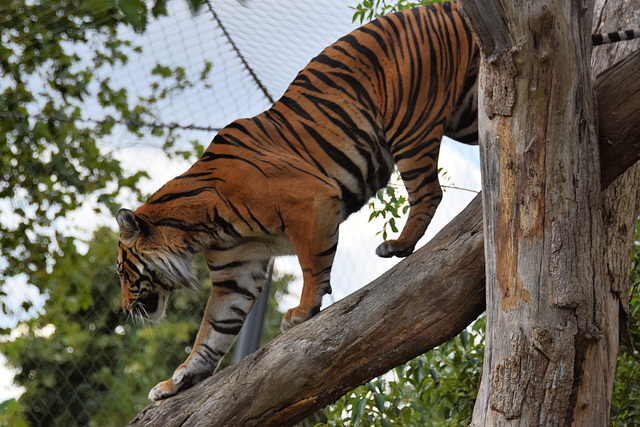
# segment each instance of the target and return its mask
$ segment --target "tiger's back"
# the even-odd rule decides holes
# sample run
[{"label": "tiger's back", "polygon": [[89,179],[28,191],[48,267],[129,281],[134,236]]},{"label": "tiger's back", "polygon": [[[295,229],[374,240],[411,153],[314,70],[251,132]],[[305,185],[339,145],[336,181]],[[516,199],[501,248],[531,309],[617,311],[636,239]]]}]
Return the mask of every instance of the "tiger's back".
[{"label": "tiger's back", "polygon": [[[238,120],[222,130],[209,148],[212,152],[225,151],[246,158],[269,159],[274,162],[286,158],[297,167],[313,169],[313,173],[336,182],[340,189],[346,215],[358,210],[388,182],[394,163],[407,163],[407,180],[411,182],[416,168],[437,169],[438,146],[447,126],[450,135],[459,137],[454,129],[460,124],[451,122],[454,111],[464,111],[473,101],[460,106],[465,94],[475,93],[478,53],[469,30],[452,3],[442,3],[385,16],[354,31],[327,48],[310,62],[297,76],[282,97],[268,110],[254,118]],[[466,110],[465,118],[472,118],[475,124],[475,109]],[[429,161],[416,164],[415,159],[429,157]],[[472,126],[472,138],[477,136]]]},{"label": "tiger's back", "polygon": [[339,224],[385,185],[396,163],[408,191],[411,206],[406,225],[398,239],[382,243],[376,251],[381,257],[409,255],[431,220],[442,194],[436,173],[440,139],[445,132],[473,138],[475,118],[468,92],[474,88],[478,53],[468,28],[451,2],[422,7],[383,17],[358,29],[329,46],[303,69],[273,107],[256,117],[237,120],[218,133],[204,154],[186,173],[170,181],[135,212],[122,210],[116,215],[122,231],[119,247],[119,266],[125,311],[151,300],[157,313],[163,311],[169,291],[182,287],[178,274],[163,274],[162,269],[181,272],[197,252],[204,255],[213,282],[212,293],[191,354],[170,379],[157,385],[149,395],[154,400],[170,396],[210,375],[230,345],[261,290],[268,262],[275,255],[295,253],[302,268],[304,285],[299,306],[289,310],[282,321],[285,329],[305,320],[319,311],[323,295],[331,291],[330,273],[338,241]]}]

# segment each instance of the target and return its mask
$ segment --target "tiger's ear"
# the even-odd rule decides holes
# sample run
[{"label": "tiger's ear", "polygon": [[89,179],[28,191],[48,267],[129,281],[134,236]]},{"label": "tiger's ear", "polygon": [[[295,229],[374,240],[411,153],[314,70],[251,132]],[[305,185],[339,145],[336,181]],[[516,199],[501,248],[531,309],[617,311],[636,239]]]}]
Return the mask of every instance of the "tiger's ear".
[{"label": "tiger's ear", "polygon": [[140,229],[137,221],[135,213],[128,209],[122,208],[117,211],[116,216],[116,220],[120,228],[121,232],[119,239],[124,245],[130,246],[134,243],[140,233]]}]

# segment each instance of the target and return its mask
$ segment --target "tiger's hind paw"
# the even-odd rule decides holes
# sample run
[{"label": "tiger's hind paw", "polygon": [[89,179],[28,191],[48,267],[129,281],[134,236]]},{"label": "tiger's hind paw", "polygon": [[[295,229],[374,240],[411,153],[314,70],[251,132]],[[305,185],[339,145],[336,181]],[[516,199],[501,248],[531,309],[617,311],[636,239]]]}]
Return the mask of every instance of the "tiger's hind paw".
[{"label": "tiger's hind paw", "polygon": [[398,240],[389,240],[391,241],[386,241],[379,245],[376,249],[376,254],[381,257],[388,258],[394,256],[401,257],[405,257],[411,254],[414,249],[414,245],[408,246],[404,245]]},{"label": "tiger's hind paw", "polygon": [[312,317],[320,311],[320,307],[310,310],[306,311],[298,307],[294,307],[296,308],[289,309],[282,319],[281,324],[281,330],[284,332],[290,329],[294,326],[304,322]]}]

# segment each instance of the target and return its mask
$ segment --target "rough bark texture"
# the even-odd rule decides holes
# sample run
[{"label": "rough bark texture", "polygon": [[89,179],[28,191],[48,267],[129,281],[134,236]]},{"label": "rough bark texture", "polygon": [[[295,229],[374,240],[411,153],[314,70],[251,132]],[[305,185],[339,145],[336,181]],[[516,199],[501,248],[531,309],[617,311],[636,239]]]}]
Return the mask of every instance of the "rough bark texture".
[{"label": "rough bark texture", "polygon": [[[630,240],[633,234],[637,183],[630,189],[615,183],[601,195],[600,168],[589,69],[591,3],[572,1],[534,1],[516,4],[497,1],[462,2],[486,60],[481,65],[479,112],[483,176],[487,278],[487,333],[482,381],[473,416],[473,426],[510,425],[607,425],[618,344],[619,308],[627,304],[621,292],[627,292]],[[610,76],[605,76],[601,88],[602,149],[604,162],[620,165],[619,155],[606,142],[639,135],[632,131],[610,126],[611,117],[630,117],[624,95],[607,93],[614,90]],[[505,18],[503,28],[490,28],[487,35],[484,14],[496,11]],[[499,39],[514,42],[496,50],[495,35],[507,31],[512,36]],[[620,172],[603,173],[605,186]],[[632,156],[619,167],[626,168],[637,159]],[[627,67],[627,78],[636,71]]]},{"label": "rough bark texture", "polygon": [[[479,196],[427,245],[371,284],[321,312],[318,316],[288,332],[240,363],[226,369],[195,387],[175,397],[149,406],[131,422],[131,426],[168,426],[291,425],[360,384],[444,342],[461,330],[484,310],[485,298],[481,202]],[[611,234],[605,237],[606,261],[604,289],[612,288],[618,296],[616,304],[625,307],[630,248],[634,229],[639,173],[635,166],[611,186],[603,198],[605,230]],[[616,319],[615,323],[603,328],[603,336],[610,341],[611,354],[598,356],[616,359],[617,348]],[[633,146],[630,139],[603,139],[600,144],[621,152]],[[512,358],[502,371],[517,372],[519,363],[536,364],[535,353],[531,360],[519,361]],[[517,394],[511,399],[499,403],[508,413],[517,414],[509,405],[521,402]],[[626,82],[627,74],[615,71],[607,78],[614,82]],[[625,101],[635,109],[640,109],[640,93]],[[527,345],[517,334],[512,344],[516,352]],[[548,337],[541,331],[536,336],[536,344],[544,348]],[[612,128],[622,126],[615,116],[600,117],[601,122],[613,120]],[[603,173],[618,168],[618,163],[603,163]],[[640,135],[640,122],[636,120],[630,135]],[[640,68],[640,55],[634,55],[635,68]],[[625,93],[621,84],[614,84],[615,90]],[[618,221],[618,217],[626,217],[628,222]],[[617,243],[622,249],[614,249]]]},{"label": "rough bark texture", "polygon": [[[601,173],[602,186],[607,188],[601,194],[603,232],[600,250],[604,268],[601,284],[595,284],[596,308],[601,320],[601,334],[599,340],[586,343],[584,350],[584,359],[580,372],[582,376],[575,397],[574,419],[603,419],[603,425],[608,424],[610,402],[612,393],[619,342],[620,324],[625,331],[629,300],[629,271],[631,251],[640,205],[640,169],[637,164],[640,141],[640,132],[628,123],[637,122],[637,108],[634,114],[627,109],[633,103],[626,103],[627,98],[640,91],[638,65],[633,65],[633,58],[640,55],[640,40],[595,48],[592,57],[592,74],[598,74],[597,97],[601,163],[615,166],[607,168],[603,167]],[[594,33],[610,32],[637,27],[640,22],[640,0],[609,1],[596,0],[594,11]],[[634,52],[617,70],[627,77],[623,80],[617,80],[607,71],[601,71],[628,54]],[[625,148],[617,151],[611,141],[626,140]],[[620,177],[617,168],[625,170],[632,166]],[[598,408],[602,408],[602,414],[595,413]],[[620,119],[619,125],[611,125]]]}]

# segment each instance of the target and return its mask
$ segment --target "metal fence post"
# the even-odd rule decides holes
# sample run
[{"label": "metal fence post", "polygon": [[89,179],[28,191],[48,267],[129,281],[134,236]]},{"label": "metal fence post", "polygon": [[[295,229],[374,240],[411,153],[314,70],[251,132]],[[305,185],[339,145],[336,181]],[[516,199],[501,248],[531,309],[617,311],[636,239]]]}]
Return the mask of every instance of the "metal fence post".
[{"label": "metal fence post", "polygon": [[233,363],[237,363],[245,357],[258,349],[265,317],[271,284],[273,271],[273,258],[269,265],[263,289],[257,301],[248,316],[240,332],[236,341],[233,357]]}]

